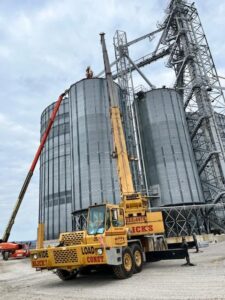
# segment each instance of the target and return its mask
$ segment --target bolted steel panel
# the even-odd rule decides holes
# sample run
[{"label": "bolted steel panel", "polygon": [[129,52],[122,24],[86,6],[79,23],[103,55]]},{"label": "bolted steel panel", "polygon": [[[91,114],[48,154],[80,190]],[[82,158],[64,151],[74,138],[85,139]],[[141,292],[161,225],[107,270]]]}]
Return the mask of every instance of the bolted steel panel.
[{"label": "bolted steel panel", "polygon": [[[105,79],[94,78],[92,79],[84,79],[71,86],[69,94],[70,109],[71,143],[71,160],[72,182],[73,208],[74,211],[87,208],[90,205],[102,203],[107,201],[113,203],[118,203],[120,200],[120,195],[116,165],[116,161],[112,157],[113,146],[111,128],[111,124],[109,114],[109,103],[106,83]],[[119,97],[120,88],[115,84],[118,96]]]},{"label": "bolted steel panel", "polygon": [[140,133],[148,187],[159,183],[160,187],[161,198],[153,201],[153,205],[157,206],[174,205],[185,203],[194,203],[203,202],[203,194],[191,143],[181,99],[180,95],[175,90],[169,89],[156,89],[146,93],[143,99],[137,101],[137,110],[140,129]]},{"label": "bolted steel panel", "polygon": [[[68,98],[65,98],[61,105],[40,158],[40,177],[39,200],[39,221],[45,223],[45,239],[55,239],[59,237],[59,232],[72,231],[72,222],[71,218],[72,204],[71,179],[70,152],[70,137],[69,114],[69,107]],[[53,103],[44,110],[41,117],[41,137],[43,134],[47,125],[49,117],[53,109],[55,103]]]}]

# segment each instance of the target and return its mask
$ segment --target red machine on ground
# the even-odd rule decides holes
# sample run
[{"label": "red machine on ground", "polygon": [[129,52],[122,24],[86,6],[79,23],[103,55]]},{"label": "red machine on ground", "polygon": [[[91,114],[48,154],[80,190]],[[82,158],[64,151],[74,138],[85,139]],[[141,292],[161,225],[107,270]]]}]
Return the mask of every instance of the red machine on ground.
[{"label": "red machine on ground", "polygon": [[0,243],[0,251],[2,254],[3,260],[7,260],[10,258],[21,258],[28,257],[30,256],[30,252],[28,244],[21,244],[13,242],[4,242]]}]

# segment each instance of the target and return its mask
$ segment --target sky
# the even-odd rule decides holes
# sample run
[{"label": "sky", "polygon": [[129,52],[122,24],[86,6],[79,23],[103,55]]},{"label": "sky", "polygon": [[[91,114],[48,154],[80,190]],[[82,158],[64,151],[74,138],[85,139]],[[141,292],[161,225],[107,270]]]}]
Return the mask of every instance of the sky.
[{"label": "sky", "polygon": [[[103,70],[103,65],[99,34],[101,32],[106,32],[106,39],[110,60],[114,61],[113,38],[116,30],[122,30],[127,32],[128,41],[155,30],[157,23],[163,20],[169,0],[37,0],[0,0],[0,104],[0,238],[2,236],[39,143],[40,133],[40,116],[45,107],[57,99],[59,95],[73,83],[84,77],[86,67],[90,64],[95,74]],[[219,75],[225,77],[225,43],[224,39],[225,25],[225,1],[217,0],[195,0]],[[39,183],[39,166],[38,164],[11,233],[10,240],[28,240],[35,239],[38,220]],[[165,66],[165,61],[143,68],[152,83],[159,87],[163,85],[172,86],[174,78],[173,72]],[[154,43],[147,40],[131,49],[131,58],[136,59],[150,53]],[[135,74],[135,85],[142,84],[141,80]],[[225,86],[225,82],[221,81],[222,85]]]}]

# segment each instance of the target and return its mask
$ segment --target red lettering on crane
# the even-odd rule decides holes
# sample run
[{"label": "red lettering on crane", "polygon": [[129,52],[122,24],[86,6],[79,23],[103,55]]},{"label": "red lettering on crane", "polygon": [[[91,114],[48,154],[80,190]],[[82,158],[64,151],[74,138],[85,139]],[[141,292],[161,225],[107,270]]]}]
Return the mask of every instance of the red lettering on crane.
[{"label": "red lettering on crane", "polygon": [[148,232],[153,231],[153,226],[151,225],[146,225],[142,226],[136,226],[131,228],[132,232],[133,233],[137,233]]},{"label": "red lettering on crane", "polygon": [[90,263],[102,263],[103,261],[103,256],[88,256],[87,258],[87,262]]}]

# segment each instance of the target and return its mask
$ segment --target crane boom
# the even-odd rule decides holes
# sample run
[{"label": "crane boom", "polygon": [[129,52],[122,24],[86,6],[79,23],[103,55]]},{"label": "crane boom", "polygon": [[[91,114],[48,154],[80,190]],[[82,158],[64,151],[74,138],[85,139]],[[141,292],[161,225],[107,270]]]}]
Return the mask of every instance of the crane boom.
[{"label": "crane boom", "polygon": [[122,123],[120,110],[118,102],[118,98],[115,91],[112,76],[108,55],[105,42],[104,33],[100,33],[101,40],[105,70],[108,91],[109,95],[110,113],[114,142],[115,154],[117,158],[117,166],[119,178],[120,182],[121,194],[124,195],[134,194],[135,192],[129,160],[125,139],[125,137]]},{"label": "crane boom", "polygon": [[2,239],[1,242],[7,242],[11,232],[12,227],[15,221],[15,219],[25,194],[28,187],[40,155],[43,149],[54,121],[54,120],[59,109],[61,103],[67,91],[66,91],[60,95],[56,103],[49,119],[48,125],[43,136],[42,135],[41,141],[34,158],[21,189],[19,195],[12,213],[6,228]]}]

